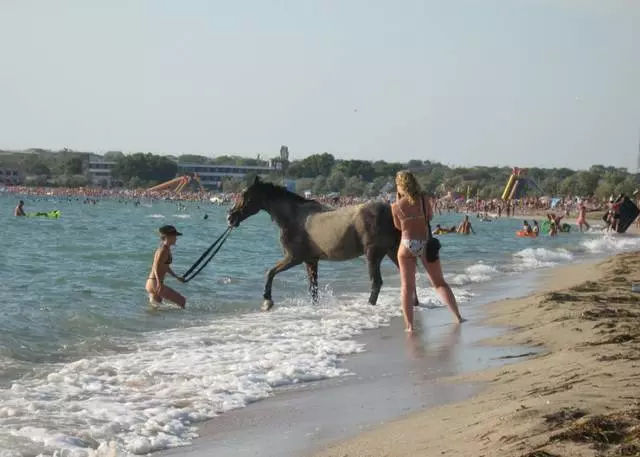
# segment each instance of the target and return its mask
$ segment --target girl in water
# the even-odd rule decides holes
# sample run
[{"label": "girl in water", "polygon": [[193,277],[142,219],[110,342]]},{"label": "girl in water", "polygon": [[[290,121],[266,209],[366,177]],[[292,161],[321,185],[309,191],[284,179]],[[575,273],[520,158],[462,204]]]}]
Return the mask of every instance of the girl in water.
[{"label": "girl in water", "polygon": [[423,194],[417,181],[412,173],[408,171],[401,171],[396,175],[397,199],[392,206],[392,212],[395,227],[403,233],[398,255],[401,278],[401,300],[405,324],[405,331],[413,332],[413,316],[414,294],[416,282],[416,271],[418,258],[423,265],[432,284],[441,300],[447,304],[458,322],[464,321],[459,312],[455,297],[451,289],[444,279],[439,257],[440,242],[431,236],[431,230],[429,222],[432,217],[432,204],[430,199]]},{"label": "girl in water", "polygon": [[185,308],[186,300],[182,295],[170,287],[163,284],[167,273],[175,278],[180,282],[184,282],[184,278],[177,276],[170,267],[172,261],[171,246],[175,245],[178,236],[182,235],[173,225],[166,225],[159,228],[159,232],[161,236],[161,244],[155,253],[150,274],[147,280],[145,289],[149,295],[150,302],[155,305],[162,303],[164,298],[174,303],[181,308]]},{"label": "girl in water", "polygon": [[585,226],[587,231],[590,229],[590,225],[588,223],[586,219],[586,209],[585,204],[581,202],[579,206],[579,211],[577,221],[576,221],[579,228],[582,233],[583,229],[583,226]]}]

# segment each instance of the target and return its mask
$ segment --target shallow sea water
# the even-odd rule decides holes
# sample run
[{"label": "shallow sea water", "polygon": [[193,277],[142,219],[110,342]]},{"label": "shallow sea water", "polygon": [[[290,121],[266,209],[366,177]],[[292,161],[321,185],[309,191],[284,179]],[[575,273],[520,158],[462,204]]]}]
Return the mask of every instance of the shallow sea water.
[{"label": "shallow sea water", "polygon": [[[265,273],[281,256],[277,229],[266,214],[257,214],[234,231],[220,253],[198,278],[185,285],[167,280],[188,298],[186,312],[167,305],[160,310],[149,309],[144,285],[158,240],[157,227],[171,223],[184,233],[174,250],[173,270],[182,274],[226,227],[226,207],[189,203],[183,209],[173,202],[120,202],[104,200],[92,206],[75,200],[25,198],[27,211],[62,210],[61,219],[15,218],[10,215],[18,198],[0,195],[5,245],[0,271],[5,284],[0,293],[0,456],[75,456],[108,455],[110,443],[124,455],[144,453],[192,443],[202,421],[270,396],[277,387],[348,375],[344,359],[367,348],[356,336],[369,329],[388,326],[392,318],[400,315],[398,272],[388,259],[383,263],[384,286],[377,307],[367,305],[369,285],[364,258],[342,263],[320,263],[321,301],[316,307],[310,303],[303,266],[277,276],[272,290],[276,307],[272,313],[259,312]],[[640,239],[630,236],[604,236],[599,232],[565,234],[556,238],[526,239],[513,236],[522,221],[500,220],[489,223],[472,219],[477,236],[441,235],[444,269],[464,312],[493,287],[517,283],[518,275],[537,269],[640,248]],[[418,293],[425,310],[445,320],[450,318],[421,274]],[[436,216],[434,223],[454,224],[462,215],[449,214]]]}]

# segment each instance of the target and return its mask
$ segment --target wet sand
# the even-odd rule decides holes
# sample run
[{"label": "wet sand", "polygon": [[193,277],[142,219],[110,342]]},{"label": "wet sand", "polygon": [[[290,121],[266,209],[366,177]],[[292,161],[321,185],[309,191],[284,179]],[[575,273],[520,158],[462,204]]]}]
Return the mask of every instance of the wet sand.
[{"label": "wet sand", "polygon": [[440,381],[455,384],[482,383],[487,387],[469,399],[409,414],[347,440],[332,444],[313,457],[379,457],[449,455],[458,457],[501,456],[547,457],[640,455],[640,293],[631,292],[632,282],[640,282],[640,253],[618,255],[596,265],[573,265],[548,271],[540,292],[522,299],[506,300],[489,306],[487,324],[509,326],[510,332],[488,340],[486,344],[523,345],[539,348],[541,354],[505,367],[491,368],[469,375],[455,376]]}]

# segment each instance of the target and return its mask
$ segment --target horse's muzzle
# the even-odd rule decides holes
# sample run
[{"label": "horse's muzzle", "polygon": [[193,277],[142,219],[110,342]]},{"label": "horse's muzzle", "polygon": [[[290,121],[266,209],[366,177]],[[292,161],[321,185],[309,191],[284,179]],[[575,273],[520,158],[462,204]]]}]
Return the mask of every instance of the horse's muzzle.
[{"label": "horse's muzzle", "polygon": [[227,216],[227,222],[230,227],[238,227],[240,222],[240,219],[237,213],[230,212]]}]

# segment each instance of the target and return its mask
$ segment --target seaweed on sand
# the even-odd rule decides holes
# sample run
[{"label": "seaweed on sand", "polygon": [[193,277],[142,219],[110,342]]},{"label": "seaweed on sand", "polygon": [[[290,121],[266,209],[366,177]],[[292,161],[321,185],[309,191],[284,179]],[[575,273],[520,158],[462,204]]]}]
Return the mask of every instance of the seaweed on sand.
[{"label": "seaweed on sand", "polygon": [[599,291],[603,290],[603,289],[602,285],[598,284],[597,282],[591,281],[587,281],[571,288],[570,289],[571,291],[580,292],[592,292]]},{"label": "seaweed on sand", "polygon": [[557,303],[568,302],[576,302],[581,300],[581,298],[575,294],[564,293],[560,292],[551,292],[546,295],[543,301],[545,303],[553,302]]},{"label": "seaweed on sand", "polygon": [[584,411],[579,409],[573,408],[564,408],[554,413],[548,414],[544,416],[545,422],[553,428],[557,428],[564,425],[567,421],[573,421],[582,418],[588,414]]},{"label": "seaweed on sand", "polygon": [[523,455],[522,457],[561,457],[557,454],[553,454],[549,452],[542,450],[536,450]]},{"label": "seaweed on sand", "polygon": [[620,413],[616,413],[608,415],[598,415],[576,421],[565,430],[550,437],[550,441],[560,441],[565,440],[577,442],[589,443],[606,446],[627,443],[633,440],[637,439],[638,429],[637,425],[634,427],[640,419],[640,409]]}]

